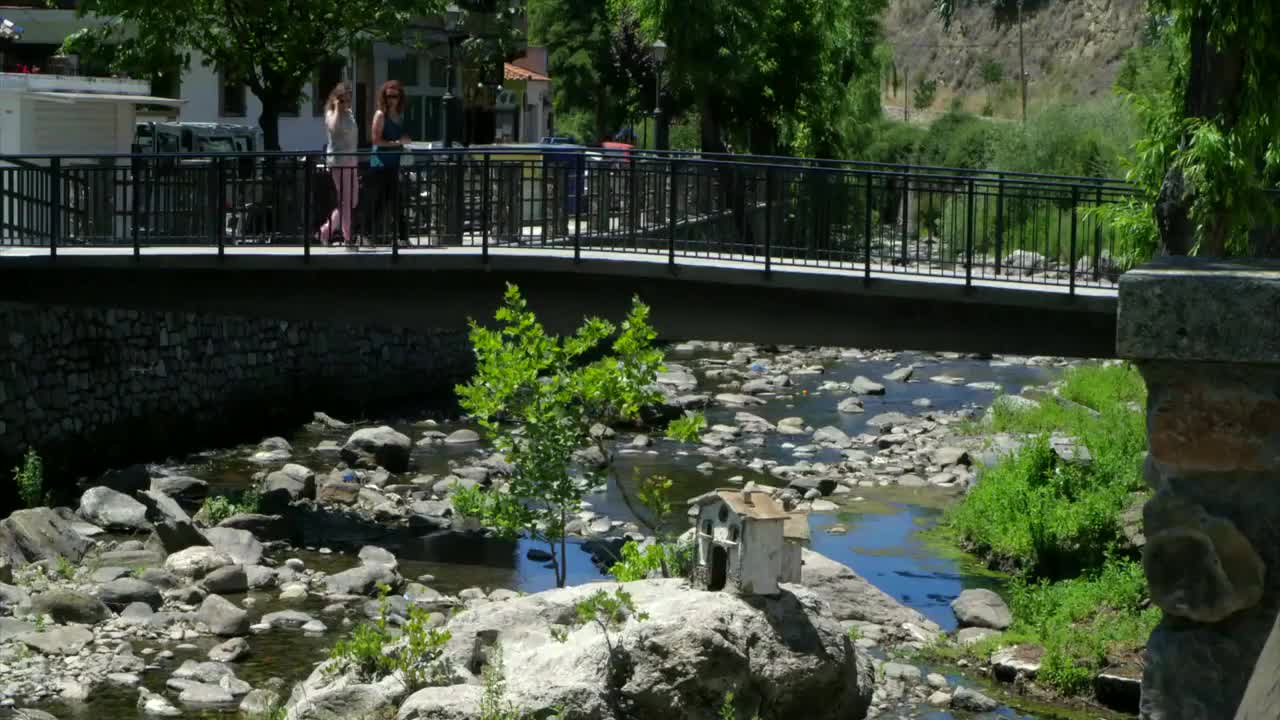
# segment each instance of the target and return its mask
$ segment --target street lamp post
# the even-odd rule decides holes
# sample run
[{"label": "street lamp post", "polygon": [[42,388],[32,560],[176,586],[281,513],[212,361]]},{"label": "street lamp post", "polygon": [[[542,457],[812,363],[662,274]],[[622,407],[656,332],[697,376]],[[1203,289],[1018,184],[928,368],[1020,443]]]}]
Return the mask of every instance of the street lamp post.
[{"label": "street lamp post", "polygon": [[655,63],[655,104],[653,113],[654,125],[655,149],[660,150],[666,150],[667,138],[662,126],[661,94],[662,84],[662,69],[667,51],[667,44],[659,38],[651,47],[651,53]]},{"label": "street lamp post", "polygon": [[453,89],[455,56],[454,51],[455,34],[461,17],[461,11],[456,4],[451,4],[446,7],[445,15],[448,46],[448,58],[446,68],[446,76],[445,93],[442,99],[442,115],[443,143],[446,149],[452,144],[449,129],[449,121],[454,100]]}]

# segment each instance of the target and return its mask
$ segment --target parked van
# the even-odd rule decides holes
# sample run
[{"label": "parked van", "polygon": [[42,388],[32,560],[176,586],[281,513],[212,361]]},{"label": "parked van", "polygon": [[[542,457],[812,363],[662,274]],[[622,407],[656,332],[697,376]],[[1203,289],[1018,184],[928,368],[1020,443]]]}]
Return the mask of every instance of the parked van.
[{"label": "parked van", "polygon": [[257,152],[263,149],[262,132],[257,126],[210,123],[184,122],[141,122],[136,125],[135,142],[141,152],[215,153],[224,152]]}]

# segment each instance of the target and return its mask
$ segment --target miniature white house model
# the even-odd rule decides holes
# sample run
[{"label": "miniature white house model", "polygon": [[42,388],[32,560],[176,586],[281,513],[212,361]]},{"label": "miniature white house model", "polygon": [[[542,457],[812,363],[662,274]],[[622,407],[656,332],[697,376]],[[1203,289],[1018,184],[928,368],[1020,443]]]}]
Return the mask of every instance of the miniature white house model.
[{"label": "miniature white house model", "polygon": [[696,558],[691,580],[695,587],[715,591],[729,588],[744,595],[771,595],[779,593],[779,583],[799,583],[801,567],[801,544],[809,538],[807,516],[801,513],[789,513],[766,491],[719,489],[700,498],[696,529]]}]

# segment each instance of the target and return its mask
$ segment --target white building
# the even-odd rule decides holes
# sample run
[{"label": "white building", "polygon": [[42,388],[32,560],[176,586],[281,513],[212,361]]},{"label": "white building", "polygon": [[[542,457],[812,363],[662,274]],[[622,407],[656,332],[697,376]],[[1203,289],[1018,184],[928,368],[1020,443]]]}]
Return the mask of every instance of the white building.
[{"label": "white building", "polygon": [[809,539],[807,517],[800,513],[789,513],[766,491],[755,490],[719,489],[698,499],[699,511],[695,530],[696,556],[691,580],[695,586],[714,592],[728,588],[743,595],[771,595],[779,593],[779,583],[796,583],[800,581],[802,543]]}]

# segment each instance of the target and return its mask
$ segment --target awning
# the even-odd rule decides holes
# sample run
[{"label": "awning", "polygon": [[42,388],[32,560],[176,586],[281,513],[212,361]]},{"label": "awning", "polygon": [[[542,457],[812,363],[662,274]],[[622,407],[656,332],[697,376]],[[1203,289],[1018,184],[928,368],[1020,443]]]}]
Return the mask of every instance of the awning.
[{"label": "awning", "polygon": [[31,97],[37,100],[67,104],[90,101],[131,103],[137,105],[162,105],[172,107],[179,107],[187,102],[186,100],[153,96],[75,92],[38,91],[26,93]]}]

